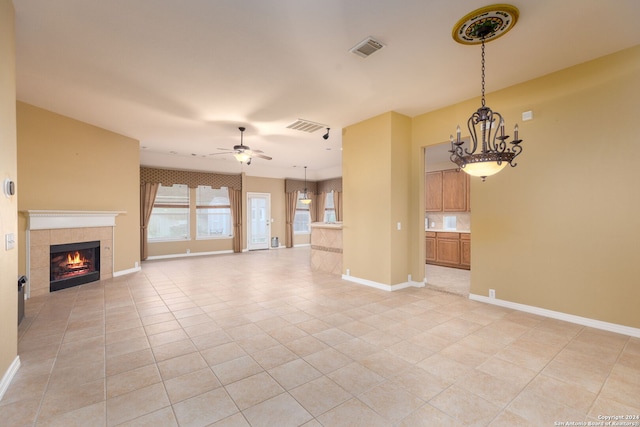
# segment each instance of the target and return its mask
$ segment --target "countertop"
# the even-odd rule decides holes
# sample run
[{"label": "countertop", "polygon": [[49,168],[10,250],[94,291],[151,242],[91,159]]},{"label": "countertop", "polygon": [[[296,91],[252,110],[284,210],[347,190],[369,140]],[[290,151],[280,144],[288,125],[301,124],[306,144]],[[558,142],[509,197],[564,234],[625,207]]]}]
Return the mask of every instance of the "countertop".
[{"label": "countertop", "polygon": [[429,228],[424,230],[426,231],[424,232],[443,232],[462,233],[470,233],[470,230],[455,230],[439,228]]},{"label": "countertop", "polygon": [[311,228],[318,228],[337,229],[342,229],[342,222],[330,223],[318,222],[314,222],[312,223],[311,224]]}]

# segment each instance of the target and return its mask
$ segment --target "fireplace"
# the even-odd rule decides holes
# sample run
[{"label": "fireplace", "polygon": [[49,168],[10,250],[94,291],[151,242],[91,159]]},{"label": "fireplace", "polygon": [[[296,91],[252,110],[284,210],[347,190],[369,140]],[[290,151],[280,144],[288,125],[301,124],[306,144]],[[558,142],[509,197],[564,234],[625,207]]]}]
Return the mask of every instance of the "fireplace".
[{"label": "fireplace", "polygon": [[100,241],[85,242],[53,245],[50,246],[50,290],[51,292],[100,280]]}]

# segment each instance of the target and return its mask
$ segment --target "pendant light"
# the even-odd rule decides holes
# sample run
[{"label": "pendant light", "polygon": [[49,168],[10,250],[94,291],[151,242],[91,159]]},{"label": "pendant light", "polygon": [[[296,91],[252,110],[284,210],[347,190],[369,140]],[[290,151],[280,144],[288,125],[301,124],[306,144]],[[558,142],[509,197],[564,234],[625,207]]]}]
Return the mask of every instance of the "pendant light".
[{"label": "pendant light", "polygon": [[305,177],[304,184],[305,182],[304,192],[301,196],[299,200],[302,203],[306,205],[310,204],[312,200],[309,195],[307,190],[307,186],[306,173],[307,166],[304,166],[305,173]]},{"label": "pendant light", "polygon": [[511,137],[505,134],[505,123],[501,114],[490,109],[485,102],[485,43],[503,35],[515,25],[519,14],[518,9],[512,6],[500,4],[478,9],[462,18],[454,28],[452,35],[455,41],[464,44],[481,44],[482,60],[481,70],[482,74],[481,107],[468,118],[467,125],[471,140],[467,148],[465,142],[461,137],[461,128],[457,126],[456,139],[450,135],[451,149],[450,160],[462,170],[470,175],[481,177],[483,181],[489,176],[496,174],[508,164],[515,168],[514,159],[521,153],[522,149],[518,133],[518,124],[514,128],[514,139],[507,146],[507,139]]}]

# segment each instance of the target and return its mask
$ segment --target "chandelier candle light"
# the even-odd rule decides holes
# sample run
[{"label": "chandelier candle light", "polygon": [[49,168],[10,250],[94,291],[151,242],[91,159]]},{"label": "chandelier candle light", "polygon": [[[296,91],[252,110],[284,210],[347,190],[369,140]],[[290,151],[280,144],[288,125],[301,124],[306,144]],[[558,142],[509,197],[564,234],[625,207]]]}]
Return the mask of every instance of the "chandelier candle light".
[{"label": "chandelier candle light", "polygon": [[450,158],[459,168],[470,175],[481,177],[484,182],[486,177],[496,174],[509,164],[514,168],[517,164],[513,161],[523,150],[519,144],[523,141],[518,138],[518,124],[514,128],[514,139],[507,146],[507,139],[511,137],[505,134],[505,123],[500,113],[492,111],[485,103],[485,43],[503,35],[514,26],[518,18],[518,9],[509,5],[498,4],[481,8],[463,17],[454,27],[452,35],[454,40],[462,44],[481,44],[482,52],[482,80],[481,107],[471,115],[467,123],[471,139],[468,147],[464,147],[465,142],[461,137],[461,128],[457,125],[456,134],[456,140],[451,134],[450,139],[451,143]]}]

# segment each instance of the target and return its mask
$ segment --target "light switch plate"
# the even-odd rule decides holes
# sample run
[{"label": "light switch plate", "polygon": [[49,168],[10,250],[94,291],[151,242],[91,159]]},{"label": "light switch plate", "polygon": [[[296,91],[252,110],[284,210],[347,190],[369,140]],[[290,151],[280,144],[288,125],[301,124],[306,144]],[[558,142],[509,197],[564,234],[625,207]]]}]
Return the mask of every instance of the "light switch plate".
[{"label": "light switch plate", "polygon": [[6,250],[10,250],[15,248],[15,234],[13,233],[9,233],[5,235],[5,248]]}]

